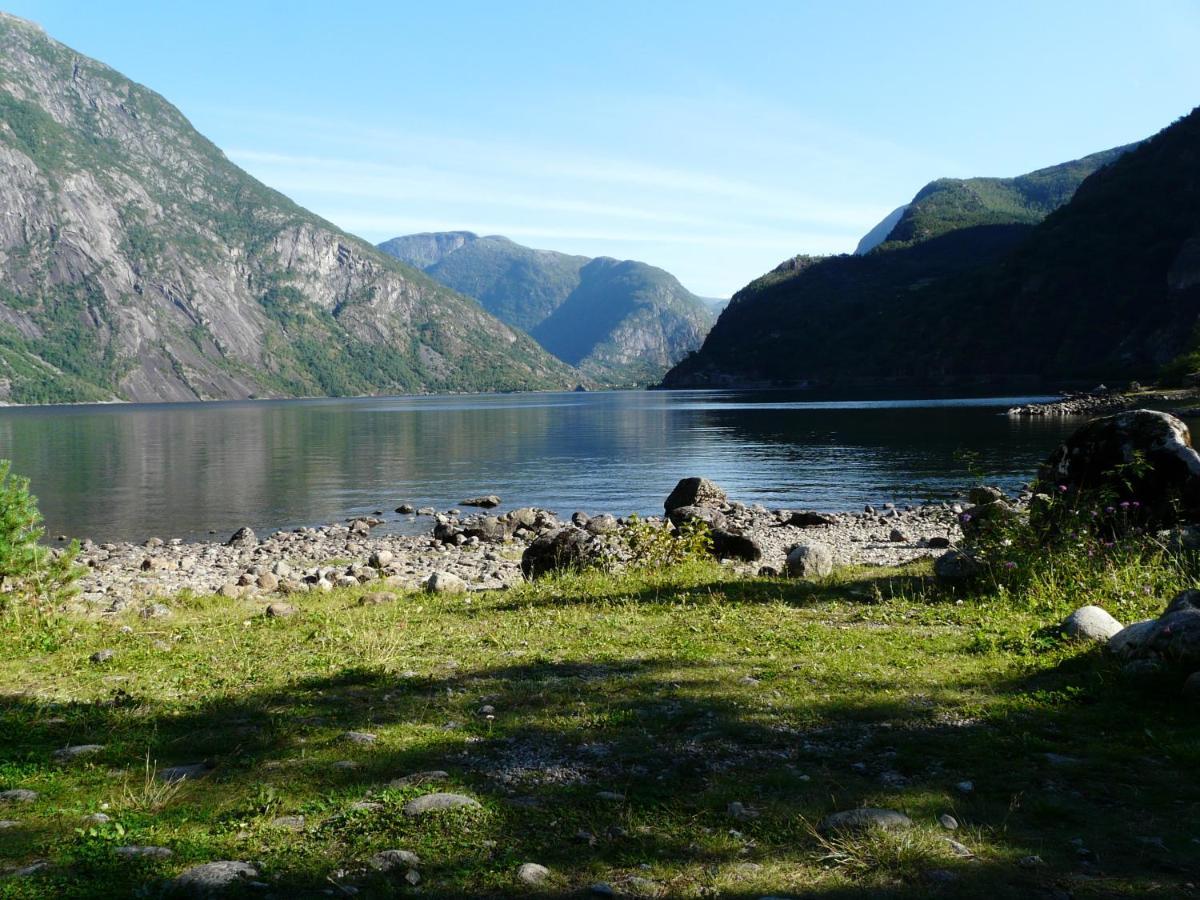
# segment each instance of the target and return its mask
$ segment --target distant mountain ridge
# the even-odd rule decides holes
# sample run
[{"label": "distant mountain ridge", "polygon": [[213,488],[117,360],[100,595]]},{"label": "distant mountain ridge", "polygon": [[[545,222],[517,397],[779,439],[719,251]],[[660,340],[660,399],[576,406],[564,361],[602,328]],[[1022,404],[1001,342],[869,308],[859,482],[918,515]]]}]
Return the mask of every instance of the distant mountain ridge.
[{"label": "distant mountain ridge", "polygon": [[469,232],[442,232],[398,237],[378,245],[381,250],[417,266],[438,281],[479,301],[484,308],[508,324],[523,329],[551,353],[603,385],[647,384],[657,381],[670,366],[699,346],[716,317],[711,304],[691,293],[666,271],[641,262],[579,256],[526,247],[501,236],[479,236]]},{"label": "distant mountain ridge", "polygon": [[144,401],[570,387],[578,376],[525,335],[506,326],[460,295],[301,208],[236,167],[162,97],[48,37],[38,26],[0,14],[0,400],[28,403],[122,399]]},{"label": "distant mountain ridge", "polygon": [[900,216],[886,240],[864,255],[793,259],[739,291],[701,348],[666,375],[664,387],[923,384],[1050,385],[1066,380],[1148,378],[1189,345],[1200,309],[1200,215],[1200,109],[1146,141],[1011,179],[942,180],[925,187]]}]

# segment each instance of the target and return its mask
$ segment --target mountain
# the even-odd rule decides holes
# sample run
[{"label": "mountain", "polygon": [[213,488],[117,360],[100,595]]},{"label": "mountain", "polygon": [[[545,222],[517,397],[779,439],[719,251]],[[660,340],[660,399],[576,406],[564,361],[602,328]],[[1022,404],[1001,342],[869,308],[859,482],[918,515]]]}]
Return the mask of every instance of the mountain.
[{"label": "mountain", "polygon": [[907,209],[909,204],[904,204],[894,210],[863,236],[857,245],[855,251],[855,255],[863,255],[886,241],[888,237]]},{"label": "mountain", "polygon": [[420,268],[441,283],[478,300],[485,309],[510,325],[525,330],[548,351],[603,385],[651,384],[684,355],[698,347],[716,317],[710,303],[690,293],[669,273],[641,262],[577,256],[526,247],[500,236],[480,237],[467,231],[401,236],[379,245],[379,249]]},{"label": "mountain", "polygon": [[1196,297],[1187,277],[1167,278],[1173,264],[1188,269],[1184,244],[1200,226],[1195,210],[1198,113],[1194,113],[1148,141],[1011,179],[940,180],[925,187],[903,212],[885,241],[865,255],[793,259],[738,292],[699,352],[682,361],[664,378],[663,387],[721,385],[875,387],[886,384],[1004,386],[1096,378],[1149,377],[1184,347],[1196,316]]},{"label": "mountain", "polygon": [[0,399],[18,402],[86,401],[118,398],[137,401],[565,387],[577,382],[576,375],[526,337],[487,314],[480,306],[336,228],[259,183],[233,164],[162,97],[50,38],[32,24],[0,15]]}]

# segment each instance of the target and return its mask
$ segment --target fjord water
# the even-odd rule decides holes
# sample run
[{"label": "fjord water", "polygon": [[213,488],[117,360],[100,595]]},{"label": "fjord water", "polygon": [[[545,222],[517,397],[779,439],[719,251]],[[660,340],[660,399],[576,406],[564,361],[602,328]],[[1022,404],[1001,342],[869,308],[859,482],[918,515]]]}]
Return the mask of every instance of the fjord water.
[{"label": "fjord water", "polygon": [[15,408],[0,410],[0,457],[12,459],[14,471],[30,477],[50,533],[108,541],[224,536],[245,524],[259,532],[324,523],[379,510],[388,511],[388,529],[428,529],[428,520],[408,521],[389,512],[402,501],[445,509],[472,495],[497,492],[509,506],[541,506],[568,516],[572,511],[661,514],[662,500],[679,478],[700,473],[717,481],[737,500],[782,507],[839,510],[892,501],[902,503],[953,496],[981,473],[991,482],[1014,486],[1029,479],[1036,465],[1074,424],[1052,419],[1014,420],[1002,414],[1025,397],[966,400],[820,401],[777,393],[689,391],[446,396],[369,399]]}]

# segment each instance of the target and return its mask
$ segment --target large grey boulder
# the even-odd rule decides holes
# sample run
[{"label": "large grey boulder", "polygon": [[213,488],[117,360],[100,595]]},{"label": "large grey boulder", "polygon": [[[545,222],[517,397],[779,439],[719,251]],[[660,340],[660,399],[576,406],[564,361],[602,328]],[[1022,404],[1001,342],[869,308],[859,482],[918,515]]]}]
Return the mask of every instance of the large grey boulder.
[{"label": "large grey boulder", "polygon": [[465,581],[460,577],[452,573],[438,571],[431,574],[424,582],[424,590],[429,593],[462,593],[467,591],[468,587]]},{"label": "large grey boulder", "polygon": [[1200,455],[1193,448],[1187,424],[1174,416],[1151,410],[1135,410],[1093,420],[1073,433],[1041,466],[1038,477],[1041,488],[1048,491],[1103,492],[1106,502],[1119,501],[1137,502],[1136,515],[1129,516],[1142,523],[1170,525],[1182,517],[1193,520],[1200,511]]},{"label": "large grey boulder", "polygon": [[1125,659],[1160,661],[1171,665],[1194,670],[1200,668],[1200,590],[1189,590],[1177,595],[1157,619],[1133,624],[1114,635],[1108,643],[1108,650]]},{"label": "large grey boulder", "polygon": [[1071,639],[1105,643],[1121,631],[1124,626],[1102,608],[1094,605],[1089,605],[1076,610],[1062,622],[1060,628],[1063,635]]},{"label": "large grey boulder", "polygon": [[793,577],[806,578],[820,578],[829,576],[833,572],[834,562],[831,551],[822,544],[799,544],[791,548],[787,553],[786,562],[788,574]]},{"label": "large grey boulder", "polygon": [[544,533],[534,540],[524,552],[521,561],[521,570],[525,577],[532,580],[555,572],[580,571],[588,565],[593,554],[592,536],[587,532],[572,525]]},{"label": "large grey boulder", "polygon": [[462,532],[468,537],[476,537],[485,542],[498,543],[506,541],[511,535],[510,527],[507,522],[494,516],[483,516],[466,523]]},{"label": "large grey boulder", "polygon": [[225,546],[234,547],[252,548],[258,545],[258,538],[250,527],[246,526],[237,530],[229,539]]},{"label": "large grey boulder", "polygon": [[709,479],[700,477],[691,477],[680,480],[669,495],[664,504],[665,511],[668,516],[676,509],[687,506],[703,506],[721,508],[728,506],[728,499],[725,491]]}]

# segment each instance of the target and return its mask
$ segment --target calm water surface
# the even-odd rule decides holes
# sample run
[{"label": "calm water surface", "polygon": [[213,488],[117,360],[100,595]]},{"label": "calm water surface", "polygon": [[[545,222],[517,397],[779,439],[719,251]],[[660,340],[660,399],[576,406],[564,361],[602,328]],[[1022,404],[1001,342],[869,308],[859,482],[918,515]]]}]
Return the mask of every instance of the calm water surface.
[{"label": "calm water surface", "polygon": [[986,472],[989,480],[1014,486],[1028,479],[1036,465],[1073,425],[1054,420],[1009,420],[1002,412],[1026,397],[974,400],[805,402],[776,393],[698,391],[506,395],[188,404],[55,407],[0,410],[0,454],[31,480],[51,533],[107,540],[144,540],[147,536],[201,538],[249,524],[258,532],[322,523],[387,509],[390,529],[428,529],[428,522],[409,523],[390,513],[401,501],[447,509],[473,493],[498,493],[508,506],[531,505],[569,512],[661,513],[661,502],[678,478],[699,473],[718,481],[737,499],[777,506],[831,510],[953,496],[971,477],[972,468]]}]

